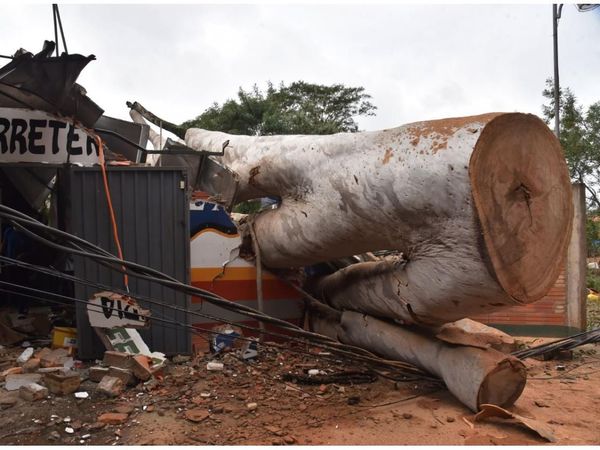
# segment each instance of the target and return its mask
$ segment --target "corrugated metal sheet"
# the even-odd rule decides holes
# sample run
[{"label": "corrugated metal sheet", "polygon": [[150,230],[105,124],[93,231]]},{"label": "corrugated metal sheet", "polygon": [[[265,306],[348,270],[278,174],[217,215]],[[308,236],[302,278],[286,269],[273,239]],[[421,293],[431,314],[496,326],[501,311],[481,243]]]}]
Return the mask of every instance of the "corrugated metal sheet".
[{"label": "corrugated metal sheet", "polygon": [[[112,200],[115,211],[124,258],[154,268],[185,282],[189,282],[189,204],[185,189],[185,171],[181,169],[151,167],[113,167],[107,170]],[[71,167],[62,171],[60,178],[62,197],[66,202],[65,229],[106,249],[112,253],[117,254],[112,234],[100,169]],[[141,335],[152,351],[160,351],[168,355],[191,352],[190,330],[156,322],[149,329],[141,331]],[[77,309],[79,355],[83,360],[100,357],[105,348],[89,325],[84,305],[78,304]],[[77,257],[74,261],[74,272],[76,276],[124,289],[123,277],[87,258]],[[130,277],[129,282],[131,292],[162,300],[165,304],[173,304],[186,309],[189,305],[189,298],[157,284]],[[185,313],[139,301],[141,306],[152,311],[153,316],[188,324],[189,320]],[[75,297],[89,299],[96,289],[78,284],[75,288]]]}]

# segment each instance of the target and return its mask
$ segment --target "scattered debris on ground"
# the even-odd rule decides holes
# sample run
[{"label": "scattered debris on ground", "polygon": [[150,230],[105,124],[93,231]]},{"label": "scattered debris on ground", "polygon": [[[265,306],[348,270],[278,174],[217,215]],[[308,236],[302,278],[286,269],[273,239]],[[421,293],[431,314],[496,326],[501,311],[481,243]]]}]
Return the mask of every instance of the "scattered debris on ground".
[{"label": "scattered debris on ground", "polygon": [[[503,419],[481,418],[487,410],[475,415],[436,383],[423,380],[395,381],[359,368],[350,369],[317,348],[297,346],[286,352],[259,343],[257,357],[244,360],[242,346],[229,346],[227,350],[194,356],[178,355],[167,360],[159,370],[152,372],[140,357],[107,350],[104,359],[83,364],[76,360],[65,369],[64,352],[34,347],[31,358],[45,359],[45,366],[24,374],[16,361],[23,352],[23,347],[3,347],[1,361],[4,377],[0,389],[0,444],[85,444],[96,445],[129,444],[233,445],[238,444],[415,444],[543,444],[551,436],[560,444],[598,443],[600,418],[588,412],[600,407],[600,364],[598,343],[574,349],[571,361],[526,359],[530,381],[523,395],[507,413],[526,426],[518,426]],[[15,390],[6,390],[7,379],[15,375],[38,375]],[[585,396],[573,397],[573,391],[586,392]],[[221,370],[208,370],[216,364],[222,365]],[[529,345],[540,344],[536,338]]]}]

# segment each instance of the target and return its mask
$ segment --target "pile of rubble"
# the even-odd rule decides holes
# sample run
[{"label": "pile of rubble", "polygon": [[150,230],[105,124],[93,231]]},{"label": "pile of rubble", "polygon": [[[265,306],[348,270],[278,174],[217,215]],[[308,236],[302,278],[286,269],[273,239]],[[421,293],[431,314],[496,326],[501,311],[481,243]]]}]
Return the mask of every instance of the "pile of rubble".
[{"label": "pile of rubble", "polygon": [[140,381],[147,382],[164,367],[164,363],[153,364],[152,359],[144,355],[134,355],[126,353],[114,351],[106,351],[101,365],[90,367],[88,376],[91,381],[98,383],[96,390],[110,397],[118,397],[127,386],[136,386]]},{"label": "pile of rubble", "polygon": [[[224,329],[213,339],[210,353],[193,355],[178,355],[157,364],[149,357],[107,350],[102,360],[86,363],[73,358],[71,349],[4,347],[0,365],[9,367],[3,370],[0,385],[0,409],[17,408],[23,420],[17,425],[22,428],[17,436],[0,435],[0,442],[36,444],[50,440],[66,443],[114,443],[120,441],[147,416],[173,417],[190,426],[201,423],[212,433],[221,436],[217,442],[243,442],[247,439],[257,439],[264,434],[274,443],[291,444],[297,441],[282,425],[290,421],[281,415],[282,411],[296,410],[306,412],[325,402],[351,406],[359,402],[364,388],[360,385],[343,387],[344,381],[335,377],[336,382],[303,386],[287,380],[286,375],[295,374],[299,377],[322,377],[345,370],[343,364],[330,361],[328,354],[316,348],[301,347],[301,353],[283,354],[273,342],[258,347],[256,341],[246,341],[246,346]],[[136,442],[159,443],[164,438],[151,431],[148,436],[136,435]],[[236,425],[255,423],[258,427],[251,433]],[[12,413],[0,416],[0,425],[5,426]],[[273,414],[277,415],[264,424],[262,417]],[[309,420],[315,427],[320,422],[314,417]],[[206,442],[215,442],[207,437]]]}]

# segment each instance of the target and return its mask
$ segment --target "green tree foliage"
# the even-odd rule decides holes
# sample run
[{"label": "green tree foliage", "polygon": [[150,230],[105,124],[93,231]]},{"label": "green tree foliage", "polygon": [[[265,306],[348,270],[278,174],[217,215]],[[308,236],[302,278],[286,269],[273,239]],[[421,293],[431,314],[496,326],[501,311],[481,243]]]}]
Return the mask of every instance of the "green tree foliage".
[{"label": "green tree foliage", "polygon": [[234,134],[257,135],[292,134],[330,134],[340,132],[357,132],[359,127],[354,118],[361,116],[374,116],[376,108],[369,100],[371,96],[365,93],[363,87],[347,87],[341,84],[328,86],[297,81],[287,86],[282,83],[277,89],[269,82],[264,93],[255,85],[248,92],[240,87],[236,99],[229,99],[221,105],[215,103],[195,119],[185,122],[181,126],[185,128],[195,127]]},{"label": "green tree foliage", "polygon": [[[578,103],[577,98],[569,88],[560,89],[560,141],[564,151],[572,180],[583,183],[586,189],[589,207],[596,211],[600,209],[600,199],[597,190],[600,185],[600,102],[596,102],[586,109]],[[554,87],[552,79],[547,79],[543,95],[549,102],[542,106],[543,113],[546,123],[551,123],[554,119]]]},{"label": "green tree foliage", "polygon": [[588,254],[589,257],[595,257],[600,255],[600,216],[596,215],[588,215],[586,222],[586,235]]}]

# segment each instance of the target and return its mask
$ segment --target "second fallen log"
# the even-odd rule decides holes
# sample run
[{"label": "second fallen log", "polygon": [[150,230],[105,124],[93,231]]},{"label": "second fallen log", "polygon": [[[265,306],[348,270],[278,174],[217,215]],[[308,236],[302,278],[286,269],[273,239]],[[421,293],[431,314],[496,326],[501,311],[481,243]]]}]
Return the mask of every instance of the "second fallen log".
[{"label": "second fallen log", "polygon": [[489,403],[501,406],[511,406],[521,394],[525,386],[527,373],[524,364],[517,359],[490,348],[485,349],[469,346],[448,344],[424,332],[390,323],[354,312],[343,312],[341,316],[340,324],[337,328],[338,338],[342,342],[364,348],[389,359],[409,362],[441,378],[452,394],[473,411],[478,411],[480,405]]}]

